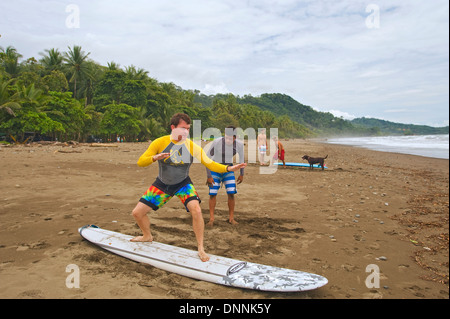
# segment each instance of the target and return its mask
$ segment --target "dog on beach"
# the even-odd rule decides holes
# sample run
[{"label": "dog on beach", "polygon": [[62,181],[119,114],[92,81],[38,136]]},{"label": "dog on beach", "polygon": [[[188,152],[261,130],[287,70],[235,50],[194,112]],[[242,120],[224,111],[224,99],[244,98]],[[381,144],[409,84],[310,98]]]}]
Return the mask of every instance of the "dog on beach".
[{"label": "dog on beach", "polygon": [[302,158],[303,160],[307,160],[310,165],[310,169],[313,169],[313,165],[315,164],[319,164],[322,168],[323,171],[324,169],[324,161],[328,156],[328,155],[322,158],[316,157],[318,158],[314,158],[307,155],[304,155]]}]

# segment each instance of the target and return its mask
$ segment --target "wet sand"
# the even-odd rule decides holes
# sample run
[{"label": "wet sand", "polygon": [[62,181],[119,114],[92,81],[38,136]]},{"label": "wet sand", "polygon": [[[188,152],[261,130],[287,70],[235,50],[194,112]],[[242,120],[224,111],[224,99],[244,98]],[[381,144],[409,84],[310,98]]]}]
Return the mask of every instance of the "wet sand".
[{"label": "wet sand", "polygon": [[[314,291],[284,294],[238,289],[195,280],[131,261],[104,251],[82,239],[76,230],[83,225],[91,224],[132,235],[139,235],[139,230],[130,213],[141,196],[157,176],[157,165],[141,168],[136,165],[137,159],[147,149],[148,143],[132,143],[116,144],[112,147],[92,147],[88,144],[71,145],[55,144],[50,145],[0,146],[0,298],[114,298],[257,299],[286,298],[290,299],[431,298],[448,299],[449,257],[449,161],[410,155],[380,152],[307,140],[284,140],[287,162],[302,162],[302,155],[327,156],[327,170],[296,168],[278,169],[275,174],[261,174],[259,165],[251,164],[246,168],[244,181],[238,188],[235,218],[240,225],[229,225],[225,189],[219,191],[214,228],[205,230],[205,247],[208,253],[265,264],[316,273],[328,278],[329,284]],[[156,241],[196,250],[190,216],[175,197],[161,210],[151,213],[152,231]],[[200,164],[193,164],[190,175],[201,197],[205,223],[209,218],[205,168]],[[65,268],[73,263],[80,268],[80,288],[67,288],[66,279],[70,274]],[[380,270],[380,288],[367,288],[366,279],[371,273],[366,271],[367,265],[376,265]]]}]

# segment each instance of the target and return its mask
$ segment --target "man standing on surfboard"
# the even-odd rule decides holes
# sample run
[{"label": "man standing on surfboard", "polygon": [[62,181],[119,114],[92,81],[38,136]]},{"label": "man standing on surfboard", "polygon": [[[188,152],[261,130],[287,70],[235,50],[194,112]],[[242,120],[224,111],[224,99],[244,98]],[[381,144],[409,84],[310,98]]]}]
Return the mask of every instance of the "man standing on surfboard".
[{"label": "man standing on surfboard", "polygon": [[205,262],[209,260],[209,256],[205,252],[203,243],[204,235],[204,222],[200,205],[200,199],[189,176],[189,169],[195,157],[210,170],[222,173],[236,171],[246,166],[246,163],[230,166],[223,165],[215,162],[208,158],[202,148],[187,138],[189,134],[191,120],[189,116],[181,113],[177,113],[171,118],[170,125],[172,131],[170,135],[161,137],[152,142],[146,151],[139,159],[137,164],[141,167],[147,166],[157,161],[159,168],[159,174],[155,181],[143,195],[134,209],[132,214],[144,235],[130,239],[134,242],[153,242],[153,237],[150,230],[150,221],[147,215],[150,211],[159,209],[174,196],[178,196],[186,208],[191,213],[193,222],[193,230],[195,234],[198,246],[198,254],[201,260]]},{"label": "man standing on surfboard", "polygon": [[[209,193],[210,197],[209,201],[210,219],[207,225],[208,226],[212,227],[214,223],[214,212],[216,204],[217,195],[222,183],[225,185],[226,191],[228,196],[229,218],[229,223],[233,225],[239,224],[234,220],[235,196],[236,192],[237,194],[236,185],[242,183],[244,176],[244,168],[240,168],[240,175],[236,181],[234,173],[232,172],[220,173],[212,172],[206,167],[207,175],[207,183],[210,189]],[[240,163],[244,163],[244,144],[241,142],[236,140],[236,128],[233,126],[228,126],[225,130],[225,137],[220,137],[212,142],[211,147],[207,153],[208,156],[216,162],[227,165],[232,165],[234,156],[238,154]]]}]

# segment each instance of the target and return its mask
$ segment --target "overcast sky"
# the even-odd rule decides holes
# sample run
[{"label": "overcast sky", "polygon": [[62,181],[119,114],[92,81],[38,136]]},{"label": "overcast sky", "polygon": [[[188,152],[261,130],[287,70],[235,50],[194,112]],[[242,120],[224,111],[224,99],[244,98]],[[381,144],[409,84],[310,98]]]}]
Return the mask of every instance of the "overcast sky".
[{"label": "overcast sky", "polygon": [[319,111],[328,111],[345,118],[362,117],[373,117],[397,122],[441,126],[449,125],[449,0],[404,0],[330,1],[314,0],[253,1],[235,0],[135,0],[131,1],[107,0],[16,0],[12,1],[0,0],[0,47],[14,46],[26,59],[30,57],[41,58],[39,53],[54,47],[66,52],[68,46],[81,45],[84,51],[91,52],[90,58],[103,65],[113,61],[123,66],[135,65],[148,71],[150,76],[162,82],[172,82],[184,89],[198,89],[204,94],[227,93],[258,96],[263,93],[283,93]]}]

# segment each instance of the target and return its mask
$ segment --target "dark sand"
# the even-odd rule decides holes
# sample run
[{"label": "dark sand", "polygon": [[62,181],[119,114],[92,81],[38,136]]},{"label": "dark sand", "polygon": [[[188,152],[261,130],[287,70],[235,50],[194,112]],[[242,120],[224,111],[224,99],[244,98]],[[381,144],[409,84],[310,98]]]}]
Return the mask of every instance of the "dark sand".
[{"label": "dark sand", "polygon": [[[238,186],[236,213],[237,227],[227,223],[228,214],[225,190],[219,192],[215,228],[205,230],[205,247],[208,253],[254,262],[317,273],[328,278],[329,284],[314,291],[284,294],[237,289],[191,279],[128,260],[104,251],[84,241],[76,231],[80,226],[91,224],[132,235],[140,233],[130,214],[136,203],[157,176],[157,165],[139,169],[135,162],[147,147],[147,143],[114,144],[117,147],[91,147],[87,144],[70,146],[56,145],[0,146],[0,298],[241,298],[260,299],[281,298],[348,299],[371,298],[449,298],[449,161],[409,155],[395,154],[301,140],[283,141],[286,149],[286,161],[300,162],[303,155],[320,156],[329,155],[326,164],[329,170],[280,169],[274,174],[260,174],[258,165],[250,164],[246,170],[244,183]],[[152,230],[156,241],[196,250],[190,217],[175,197],[163,209],[151,214]],[[202,164],[194,164],[191,169],[191,177],[201,197],[205,221],[209,220],[206,174]],[[66,266],[76,264],[81,273],[79,290],[66,288]],[[380,288],[368,288],[366,266],[375,264],[381,271]]]}]

